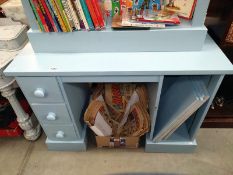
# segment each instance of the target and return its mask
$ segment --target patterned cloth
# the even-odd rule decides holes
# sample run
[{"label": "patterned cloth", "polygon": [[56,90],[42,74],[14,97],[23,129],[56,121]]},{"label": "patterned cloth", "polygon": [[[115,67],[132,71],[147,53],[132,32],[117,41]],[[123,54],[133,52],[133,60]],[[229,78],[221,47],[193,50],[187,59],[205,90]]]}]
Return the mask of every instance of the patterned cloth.
[{"label": "patterned cloth", "polygon": [[28,38],[26,33],[27,31],[27,26],[25,25],[23,25],[19,22],[12,21],[10,18],[0,18],[0,51],[14,51],[22,49],[28,41]]},{"label": "patterned cloth", "polygon": [[3,10],[7,18],[8,17],[9,17],[16,21],[19,21],[23,23],[24,24],[28,25],[27,19],[25,14],[23,8],[21,1],[22,0],[8,0],[8,1],[2,4],[1,7]]}]

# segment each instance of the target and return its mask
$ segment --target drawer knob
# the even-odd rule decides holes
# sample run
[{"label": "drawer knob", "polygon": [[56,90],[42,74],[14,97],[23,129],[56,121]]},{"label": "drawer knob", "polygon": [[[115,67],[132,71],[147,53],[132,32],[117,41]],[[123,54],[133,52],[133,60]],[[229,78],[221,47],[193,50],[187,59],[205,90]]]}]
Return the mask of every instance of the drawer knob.
[{"label": "drawer knob", "polygon": [[56,114],[52,112],[51,113],[50,111],[46,117],[47,120],[51,121],[55,121],[56,119]]},{"label": "drawer knob", "polygon": [[56,138],[64,138],[65,133],[62,131],[57,131],[56,136]]},{"label": "drawer knob", "polygon": [[37,88],[34,92],[34,94],[36,97],[43,98],[45,97],[45,90],[41,88]]}]

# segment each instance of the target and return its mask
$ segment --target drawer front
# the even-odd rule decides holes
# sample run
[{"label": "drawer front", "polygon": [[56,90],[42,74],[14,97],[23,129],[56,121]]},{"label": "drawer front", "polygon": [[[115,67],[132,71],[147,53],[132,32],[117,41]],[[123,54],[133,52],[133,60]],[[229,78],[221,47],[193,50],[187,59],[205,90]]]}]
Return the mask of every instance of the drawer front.
[{"label": "drawer front", "polygon": [[63,102],[63,97],[60,90],[58,83],[56,80],[56,78],[50,77],[17,77],[16,79],[18,83],[21,88],[27,99],[30,103],[54,103]]},{"label": "drawer front", "polygon": [[47,136],[50,140],[59,141],[71,141],[78,140],[78,138],[75,131],[73,126],[72,124],[70,125],[48,125],[44,124],[44,126],[42,123],[42,126]]},{"label": "drawer front", "polygon": [[32,104],[31,106],[39,121],[44,124],[72,124],[70,116],[68,112],[65,104]]}]

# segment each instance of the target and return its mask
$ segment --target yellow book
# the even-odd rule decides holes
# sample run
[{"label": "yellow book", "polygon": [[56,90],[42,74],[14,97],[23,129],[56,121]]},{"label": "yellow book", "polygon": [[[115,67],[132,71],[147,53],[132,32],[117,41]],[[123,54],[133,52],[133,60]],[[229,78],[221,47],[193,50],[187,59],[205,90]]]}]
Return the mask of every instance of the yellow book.
[{"label": "yellow book", "polygon": [[60,13],[61,17],[62,18],[64,23],[66,27],[68,32],[72,32],[72,29],[69,23],[67,16],[66,16],[64,8],[62,4],[61,0],[56,0],[55,2]]},{"label": "yellow book", "polygon": [[54,14],[55,14],[58,20],[63,32],[68,32],[68,31],[64,23],[59,11],[58,6],[57,8],[56,4],[54,0],[49,0],[52,4],[54,10]]}]

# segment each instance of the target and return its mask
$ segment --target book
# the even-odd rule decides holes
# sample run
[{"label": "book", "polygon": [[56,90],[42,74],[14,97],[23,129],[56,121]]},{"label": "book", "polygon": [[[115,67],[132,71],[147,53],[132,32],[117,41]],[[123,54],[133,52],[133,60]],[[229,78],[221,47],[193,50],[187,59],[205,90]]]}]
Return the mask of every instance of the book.
[{"label": "book", "polygon": [[93,24],[92,19],[91,17],[87,6],[85,0],[80,0],[81,6],[82,8],[86,19],[90,30],[94,30],[95,29]]},{"label": "book", "polygon": [[37,0],[32,0],[32,1],[34,5],[38,15],[41,21],[44,28],[45,32],[49,32],[49,29],[47,23],[46,24],[45,18],[40,8],[40,6]]},{"label": "book", "polygon": [[49,29],[49,32],[54,32],[54,29],[50,20],[46,12],[41,0],[37,0],[40,7],[42,13],[45,19],[45,21]]},{"label": "book", "polygon": [[133,11],[137,11],[141,13],[142,13],[146,10],[155,11],[161,10],[161,0],[135,0],[132,5],[132,9]]},{"label": "book", "polygon": [[61,0],[63,7],[64,11],[68,21],[71,28],[71,32],[72,31],[76,30],[75,24],[71,15],[71,11],[68,4],[68,0]]},{"label": "book", "polygon": [[59,11],[64,23],[66,28],[69,33],[70,31],[71,33],[72,29],[68,21],[67,17],[65,13],[64,8],[62,4],[61,0],[56,0],[54,1]]},{"label": "book", "polygon": [[86,30],[90,30],[88,23],[83,10],[81,5],[80,0],[74,0],[74,3],[76,7],[76,9],[80,18],[80,19],[83,23]]},{"label": "book", "polygon": [[178,16],[183,18],[186,19],[191,20],[194,12],[197,0],[187,0],[189,1],[185,0],[164,0],[164,7],[166,10],[178,13]]},{"label": "book", "polygon": [[134,15],[126,9],[123,9],[122,12],[122,26],[142,27],[159,28],[165,28],[166,25],[176,25],[180,24],[180,20],[178,16],[172,12],[160,11],[161,10],[154,12],[151,11],[146,14],[140,15],[139,13],[138,15],[136,14]]},{"label": "book", "polygon": [[45,2],[52,17],[55,25],[59,33],[60,32],[62,31],[62,30],[58,20],[51,6],[51,5],[48,0],[45,0]]},{"label": "book", "polygon": [[173,12],[161,10],[161,2],[160,0],[148,1],[139,0],[137,1],[133,1],[133,4],[128,3],[128,6],[126,2],[131,0],[123,0],[121,1],[122,5],[121,11],[122,15],[122,24],[121,24],[123,27],[127,27],[132,26],[130,27],[155,28],[164,28],[169,25],[176,25],[180,24],[180,20],[178,16]]},{"label": "book", "polygon": [[76,12],[75,11],[72,1],[73,0],[67,0],[69,9],[70,9],[72,19],[73,19],[75,27],[77,30],[81,30],[80,23]]},{"label": "book", "polygon": [[96,14],[94,10],[93,4],[92,4],[91,0],[86,0],[86,3],[89,11],[94,25],[96,30],[99,30],[100,29],[100,25],[97,18]]},{"label": "book", "polygon": [[120,1],[118,0],[114,1],[112,1],[112,17],[114,17],[116,15],[120,15],[121,14],[121,10]]},{"label": "book", "polygon": [[160,103],[160,107],[158,111],[158,114],[155,126],[155,136],[153,140],[157,142],[168,139],[179,127],[209,99],[209,94],[203,81],[201,78],[197,79],[181,76],[183,77],[177,77],[175,81],[171,78],[170,82],[168,83],[165,82],[163,91],[161,96]]},{"label": "book", "polygon": [[68,32],[68,31],[62,18],[59,10],[55,2],[55,0],[48,0],[48,1],[50,5],[53,10],[55,16],[57,17],[58,21],[59,24],[63,32]]},{"label": "book", "polygon": [[162,0],[150,0],[149,7],[150,10],[154,12],[159,11],[157,10],[161,10]]},{"label": "book", "polygon": [[165,24],[159,23],[161,24],[157,23],[153,23],[139,22],[124,21],[122,21],[121,25],[125,27],[135,27],[150,28],[161,28],[161,29],[166,27]]},{"label": "book", "polygon": [[105,27],[104,20],[100,7],[98,3],[98,0],[91,0],[92,4],[93,4],[94,10],[96,15],[101,28],[104,28]]},{"label": "book", "polygon": [[43,7],[48,18],[50,23],[52,26],[54,32],[58,32],[58,30],[55,24],[54,19],[53,19],[51,14],[49,10],[45,1],[46,0],[40,0]]},{"label": "book", "polygon": [[41,31],[45,31],[44,27],[39,16],[33,3],[32,0],[29,0],[30,5],[32,9],[34,15],[36,19],[37,25],[38,23],[39,28]]},{"label": "book", "polygon": [[169,24],[172,25],[176,25],[180,24],[180,20],[178,16],[176,16],[178,15],[172,12],[163,11],[159,11],[155,13],[150,13],[147,15],[143,15],[145,16],[140,15],[136,16],[136,21],[147,23],[163,23],[169,25]]}]

